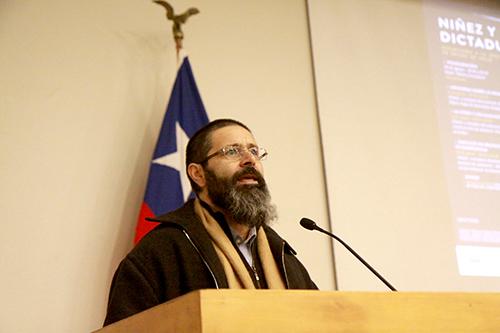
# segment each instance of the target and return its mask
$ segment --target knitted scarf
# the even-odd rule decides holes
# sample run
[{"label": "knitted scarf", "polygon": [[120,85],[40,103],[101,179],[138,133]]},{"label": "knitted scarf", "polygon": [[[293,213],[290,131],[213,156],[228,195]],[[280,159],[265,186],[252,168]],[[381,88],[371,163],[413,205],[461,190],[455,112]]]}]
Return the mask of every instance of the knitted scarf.
[{"label": "knitted scarf", "polygon": [[[229,288],[234,289],[255,289],[251,276],[237,251],[219,224],[206,209],[202,207],[198,199],[196,199],[194,205],[195,213],[198,215],[209,234],[216,252],[221,262],[228,281]],[[265,233],[263,228],[258,228],[257,235],[257,250],[262,266],[267,284],[269,289],[285,289],[285,284],[283,281],[276,262],[273,256]]]}]

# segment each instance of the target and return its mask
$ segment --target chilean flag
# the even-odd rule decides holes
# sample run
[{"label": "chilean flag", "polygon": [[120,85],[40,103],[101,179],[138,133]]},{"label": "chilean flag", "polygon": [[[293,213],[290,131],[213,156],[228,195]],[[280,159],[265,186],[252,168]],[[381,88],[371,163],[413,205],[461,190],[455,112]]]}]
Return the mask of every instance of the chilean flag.
[{"label": "chilean flag", "polygon": [[182,206],[191,194],[191,187],[185,171],[185,148],[190,137],[200,128],[209,122],[208,118],[195,81],[188,58],[185,57],[178,71],[174,86],[167,107],[165,115],[152,160],[146,190],[137,225],[134,243],[138,242],[142,237],[155,227],[157,223],[145,221],[145,218],[161,215]]}]

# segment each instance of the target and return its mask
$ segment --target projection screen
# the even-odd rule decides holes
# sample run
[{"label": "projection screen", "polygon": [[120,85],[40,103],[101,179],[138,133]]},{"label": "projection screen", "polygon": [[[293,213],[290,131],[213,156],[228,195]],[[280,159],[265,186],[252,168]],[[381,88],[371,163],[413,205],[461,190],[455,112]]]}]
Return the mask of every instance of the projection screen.
[{"label": "projection screen", "polygon": [[[309,0],[308,4],[318,104],[332,231],[349,243],[388,280],[400,290],[419,290],[496,291],[500,289],[500,5],[486,1],[346,0]],[[387,289],[344,249],[334,244],[338,289],[343,290],[383,290]]]}]

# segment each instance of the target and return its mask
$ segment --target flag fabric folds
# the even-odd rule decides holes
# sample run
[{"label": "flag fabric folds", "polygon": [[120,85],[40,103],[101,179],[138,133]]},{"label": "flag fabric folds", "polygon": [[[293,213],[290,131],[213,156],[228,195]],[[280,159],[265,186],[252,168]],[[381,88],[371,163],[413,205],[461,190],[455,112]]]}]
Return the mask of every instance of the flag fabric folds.
[{"label": "flag fabric folds", "polygon": [[201,99],[191,68],[188,57],[185,57],[178,71],[168,104],[152,160],[144,198],[139,215],[134,242],[135,244],[146,234],[155,227],[156,223],[146,221],[145,217],[154,217],[171,211],[181,206],[191,194],[191,188],[185,170],[185,147],[189,139],[198,129],[207,124],[209,120]]}]

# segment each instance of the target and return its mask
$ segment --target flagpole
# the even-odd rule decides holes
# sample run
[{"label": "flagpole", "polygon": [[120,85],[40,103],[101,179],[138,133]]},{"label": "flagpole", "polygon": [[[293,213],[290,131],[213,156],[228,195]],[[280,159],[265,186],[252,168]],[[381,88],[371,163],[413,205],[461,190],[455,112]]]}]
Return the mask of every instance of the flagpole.
[{"label": "flagpole", "polygon": [[185,58],[188,56],[187,51],[186,53],[185,49],[181,48],[181,49],[177,51],[177,70],[179,70],[180,66],[181,66],[184,59]]},{"label": "flagpole", "polygon": [[173,31],[176,44],[177,69],[176,76],[166,108],[165,114],[151,162],[143,201],[140,208],[134,240],[135,244],[159,223],[148,222],[148,218],[159,216],[181,207],[188,198],[191,192],[189,181],[185,172],[183,153],[188,140],[197,130],[209,122],[208,116],[203,105],[191,68],[187,54],[182,47],[183,34],[180,28],[185,22],[189,16],[200,12],[195,8],[191,8],[181,15],[174,15],[173,8],[164,1],[154,0],[156,4],[163,6],[167,12],[167,19],[174,22]]}]

